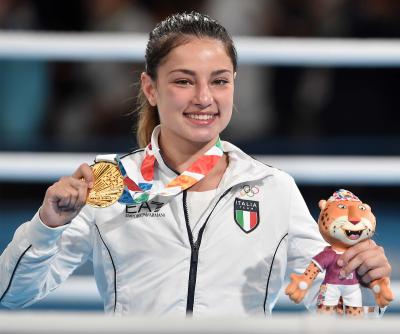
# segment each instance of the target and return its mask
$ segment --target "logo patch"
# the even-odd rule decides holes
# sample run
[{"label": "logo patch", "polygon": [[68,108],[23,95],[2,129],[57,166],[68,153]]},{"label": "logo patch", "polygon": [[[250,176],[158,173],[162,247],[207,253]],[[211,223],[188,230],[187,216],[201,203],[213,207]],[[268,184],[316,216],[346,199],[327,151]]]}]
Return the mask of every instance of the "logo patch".
[{"label": "logo patch", "polygon": [[162,207],[163,207],[165,203],[154,201],[153,200],[149,202],[144,202],[134,205],[127,205],[126,208],[126,217],[132,218],[149,217],[165,217],[165,213],[159,212]]},{"label": "logo patch", "polygon": [[244,232],[248,233],[254,230],[258,226],[259,222],[259,202],[257,201],[246,200],[238,198],[235,198],[234,205],[234,217],[235,221],[238,225]]},{"label": "logo patch", "polygon": [[247,185],[243,185],[240,190],[238,194],[239,198],[248,197],[250,198],[256,196],[260,191],[258,187],[256,186]]}]

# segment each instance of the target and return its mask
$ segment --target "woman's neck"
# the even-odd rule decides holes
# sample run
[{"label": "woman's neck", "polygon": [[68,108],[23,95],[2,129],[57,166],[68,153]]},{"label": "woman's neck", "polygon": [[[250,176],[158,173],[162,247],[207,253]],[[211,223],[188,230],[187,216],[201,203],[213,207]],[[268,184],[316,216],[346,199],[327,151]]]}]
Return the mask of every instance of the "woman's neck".
[{"label": "woman's neck", "polygon": [[163,158],[168,166],[180,173],[184,171],[199,158],[213,146],[215,145],[216,139],[207,143],[195,143],[184,140],[175,139],[172,145],[167,139],[163,137],[161,132],[159,139],[159,145]]}]

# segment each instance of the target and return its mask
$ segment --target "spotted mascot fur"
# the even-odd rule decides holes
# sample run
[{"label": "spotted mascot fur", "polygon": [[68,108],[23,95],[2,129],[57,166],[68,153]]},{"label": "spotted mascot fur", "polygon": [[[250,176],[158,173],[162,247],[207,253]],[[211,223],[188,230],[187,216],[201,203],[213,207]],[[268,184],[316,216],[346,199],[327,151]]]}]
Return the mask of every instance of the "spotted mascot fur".
[{"label": "spotted mascot fur", "polygon": [[[346,249],[361,241],[373,237],[376,225],[376,220],[369,205],[361,202],[357,196],[346,190],[340,189],[333,194],[328,200],[320,200],[319,205],[321,210],[318,222],[320,232],[323,237],[331,246],[326,247],[323,251],[314,257],[302,275],[291,274],[291,282],[284,292],[296,303],[301,302],[316,277],[320,272],[325,271],[325,278],[320,288],[317,304],[317,312],[327,314],[343,314],[343,310],[348,317],[361,317],[363,313],[362,299],[359,278],[355,271],[345,277],[340,276],[340,268],[337,264],[337,260]],[[381,307],[387,306],[394,298],[390,285],[389,277],[385,277],[370,283],[369,287],[373,290],[377,304]]]}]

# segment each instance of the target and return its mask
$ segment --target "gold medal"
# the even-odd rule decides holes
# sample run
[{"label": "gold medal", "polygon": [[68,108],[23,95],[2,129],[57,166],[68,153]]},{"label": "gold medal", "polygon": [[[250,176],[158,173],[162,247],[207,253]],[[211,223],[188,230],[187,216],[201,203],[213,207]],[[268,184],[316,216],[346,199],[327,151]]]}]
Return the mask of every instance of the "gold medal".
[{"label": "gold medal", "polygon": [[88,195],[86,203],[94,207],[101,208],[107,207],[111,205],[117,201],[121,196],[123,192],[124,186],[123,178],[118,166],[116,164],[109,162],[98,162],[91,166],[93,172],[94,178],[94,186],[90,191]]}]

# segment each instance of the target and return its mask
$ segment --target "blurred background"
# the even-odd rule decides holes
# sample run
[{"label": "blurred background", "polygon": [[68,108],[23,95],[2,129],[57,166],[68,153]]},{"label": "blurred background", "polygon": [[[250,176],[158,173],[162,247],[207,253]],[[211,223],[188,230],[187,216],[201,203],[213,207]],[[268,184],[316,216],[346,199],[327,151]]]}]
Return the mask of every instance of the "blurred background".
[{"label": "blurred background", "polygon": [[[252,155],[296,157],[301,156],[354,157],[400,157],[400,100],[398,90],[400,86],[400,67],[302,66],[239,65],[235,91],[235,110],[232,122],[221,138],[231,141]],[[49,61],[0,57],[0,154],[0,165],[5,162],[6,153],[31,152],[73,152],[77,153],[106,152],[127,152],[137,147],[134,133],[137,84],[144,63],[100,61]],[[371,38],[398,39],[400,35],[400,2],[395,0],[201,0],[167,1],[145,0],[98,0],[66,1],[0,0],[0,31],[98,32],[123,32],[148,33],[158,21],[175,12],[195,10],[206,13],[218,20],[235,36],[306,37],[331,38]],[[400,233],[398,214],[400,179],[380,184],[373,180],[344,185],[338,177],[337,181],[312,183],[297,180],[300,189],[314,217],[318,216],[317,200],[328,197],[339,187],[347,188],[373,207],[378,223],[375,240],[384,246],[393,267],[393,280],[400,280],[400,263],[397,237]],[[0,180],[0,252],[4,250],[18,225],[32,217],[40,205],[46,189],[55,180],[19,182],[4,175]],[[42,303],[31,308],[102,309],[97,299],[92,304]],[[92,274],[89,263],[75,273],[78,278]],[[21,163],[29,170],[29,160]]]}]

